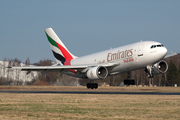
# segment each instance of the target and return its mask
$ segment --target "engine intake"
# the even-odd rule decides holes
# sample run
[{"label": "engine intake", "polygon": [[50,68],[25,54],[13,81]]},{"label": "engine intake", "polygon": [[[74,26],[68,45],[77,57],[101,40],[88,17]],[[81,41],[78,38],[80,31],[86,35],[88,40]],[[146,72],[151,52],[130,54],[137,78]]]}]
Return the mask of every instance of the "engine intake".
[{"label": "engine intake", "polygon": [[107,77],[108,73],[108,71],[105,67],[101,66],[95,66],[97,67],[93,67],[88,70],[86,76],[87,74],[88,79],[96,80],[97,79],[103,79]]},{"label": "engine intake", "polygon": [[168,68],[168,64],[163,60],[161,60],[161,61],[153,65],[155,66],[152,68],[152,72],[155,74],[161,74],[167,72]]}]

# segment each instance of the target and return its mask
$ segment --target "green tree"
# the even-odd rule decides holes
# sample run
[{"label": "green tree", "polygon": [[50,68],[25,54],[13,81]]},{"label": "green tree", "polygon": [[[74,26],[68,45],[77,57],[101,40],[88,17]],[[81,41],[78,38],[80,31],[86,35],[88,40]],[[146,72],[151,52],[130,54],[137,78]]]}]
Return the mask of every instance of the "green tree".
[{"label": "green tree", "polygon": [[174,84],[178,84],[176,83],[178,79],[178,71],[175,64],[171,61],[173,60],[170,61],[169,69],[167,75],[167,81],[166,85],[169,86],[173,86]]},{"label": "green tree", "polygon": [[175,82],[176,82],[175,85],[176,83],[179,87],[180,85],[180,64],[177,72],[177,78]]},{"label": "green tree", "polygon": [[167,84],[166,77],[166,73],[164,74],[162,74],[161,82],[161,86],[166,86]]}]

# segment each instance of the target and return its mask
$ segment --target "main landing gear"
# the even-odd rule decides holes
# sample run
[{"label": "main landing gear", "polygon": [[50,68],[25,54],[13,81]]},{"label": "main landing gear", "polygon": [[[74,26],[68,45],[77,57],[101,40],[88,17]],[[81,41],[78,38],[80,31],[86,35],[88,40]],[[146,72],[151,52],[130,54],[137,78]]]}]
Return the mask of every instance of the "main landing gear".
[{"label": "main landing gear", "polygon": [[131,77],[131,73],[129,72],[128,71],[127,76],[128,76],[126,81],[126,78],[124,81],[124,85],[135,85],[135,80],[131,80],[130,77]]},{"label": "main landing gear", "polygon": [[135,80],[126,80],[125,78],[124,83],[124,85],[135,85]]},{"label": "main landing gear", "polygon": [[94,88],[97,89],[98,88],[98,84],[96,83],[87,83],[87,85],[86,85],[89,90],[89,88],[94,89]]}]

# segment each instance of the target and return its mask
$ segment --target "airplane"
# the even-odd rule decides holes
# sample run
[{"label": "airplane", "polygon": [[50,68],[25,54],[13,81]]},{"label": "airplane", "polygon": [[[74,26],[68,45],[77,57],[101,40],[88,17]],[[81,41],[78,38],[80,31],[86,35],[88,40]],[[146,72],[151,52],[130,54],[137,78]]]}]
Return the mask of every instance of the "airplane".
[{"label": "airplane", "polygon": [[[168,64],[163,60],[162,59],[166,57],[167,51],[166,47],[162,44],[158,42],[152,41],[142,41],[135,43],[107,50],[88,55],[80,57],[78,57],[72,54],[66,47],[53,30],[52,28],[48,28],[44,30],[50,44],[50,46],[54,56],[57,63],[51,66],[29,66],[19,67],[15,66],[15,67],[10,66],[9,68],[16,69],[21,69],[21,71],[27,71],[27,75],[28,74],[32,71],[44,71],[44,73],[51,72],[59,72],[62,74],[64,74],[80,78],[90,79],[90,83],[87,83],[87,88],[96,89],[98,88],[98,84],[93,82],[100,79],[104,79],[108,76],[112,76],[124,73],[126,73],[130,74],[130,71],[145,68],[145,72],[149,73],[148,74],[148,77],[151,78],[156,74],[161,74],[165,73],[168,69]],[[129,76],[128,79],[123,81],[125,85],[135,84],[135,80],[130,80]]]}]

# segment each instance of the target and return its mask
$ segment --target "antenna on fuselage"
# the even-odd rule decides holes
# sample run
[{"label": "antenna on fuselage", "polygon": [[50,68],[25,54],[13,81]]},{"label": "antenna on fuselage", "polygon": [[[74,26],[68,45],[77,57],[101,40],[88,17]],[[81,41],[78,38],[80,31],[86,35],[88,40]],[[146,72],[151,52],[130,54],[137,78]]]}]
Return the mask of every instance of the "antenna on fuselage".
[{"label": "antenna on fuselage", "polygon": [[142,42],[142,39],[139,40]]}]

